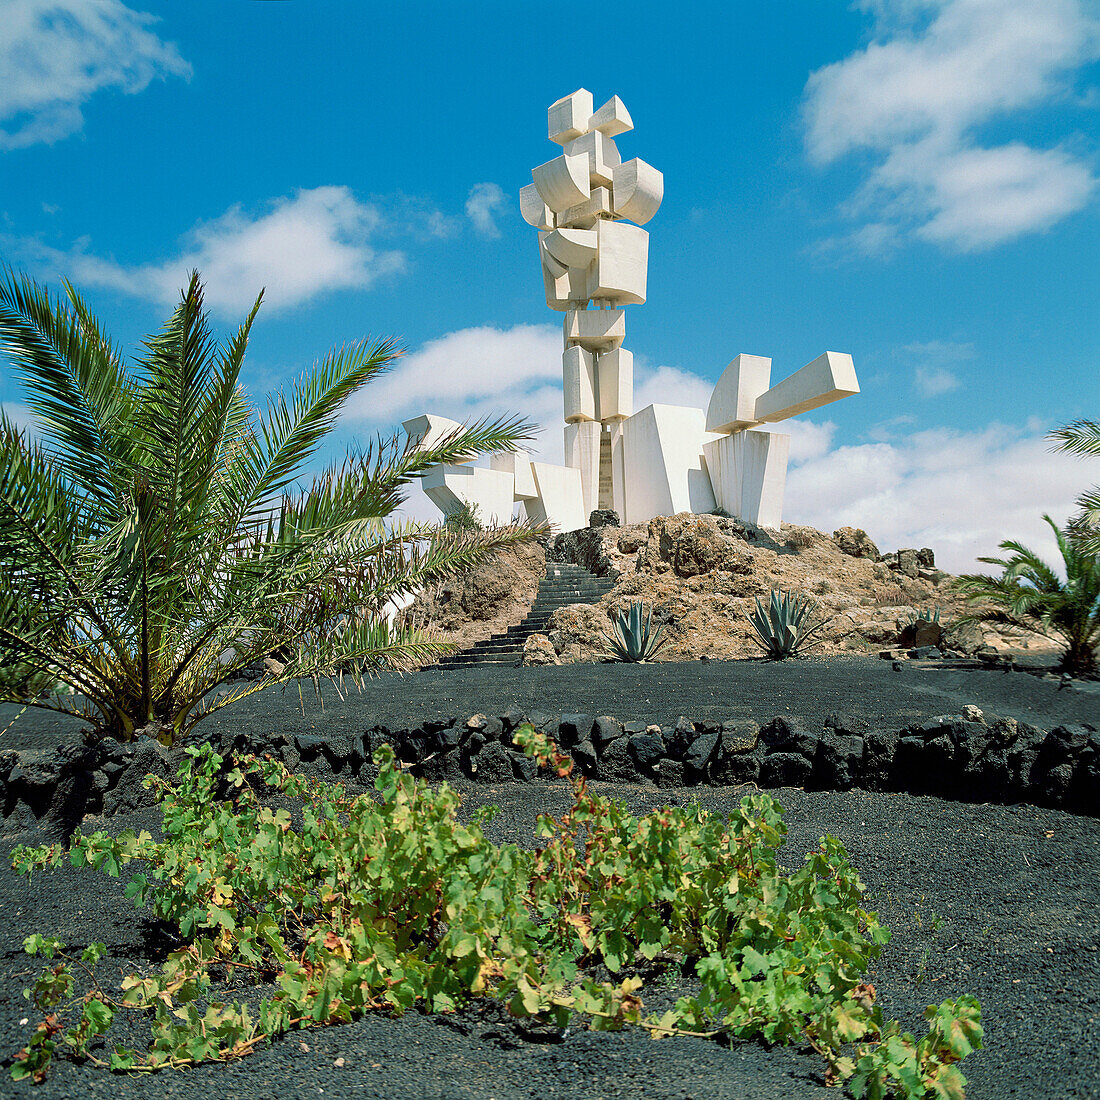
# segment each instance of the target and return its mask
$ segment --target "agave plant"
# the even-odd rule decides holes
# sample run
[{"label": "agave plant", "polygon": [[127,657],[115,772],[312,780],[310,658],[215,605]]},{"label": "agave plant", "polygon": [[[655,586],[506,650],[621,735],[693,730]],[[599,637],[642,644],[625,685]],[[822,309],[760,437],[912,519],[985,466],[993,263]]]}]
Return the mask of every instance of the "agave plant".
[{"label": "agave plant", "polygon": [[663,636],[663,627],[659,625],[654,629],[651,624],[652,612],[647,613],[643,622],[643,601],[632,601],[628,609],[619,610],[612,619],[612,632],[602,637],[608,648],[603,655],[616,661],[627,662],[644,662],[654,657],[667,641]]},{"label": "agave plant", "polygon": [[[533,533],[528,526],[457,532],[423,524],[389,522],[408,485],[431,465],[511,448],[530,431],[519,420],[482,421],[423,451],[381,439],[301,486],[297,480],[350,396],[386,370],[399,352],[392,341],[365,342],[333,352],[258,415],[237,384],[259,299],[237,332],[220,347],[212,337],[197,272],[163,331],[148,339],[137,362],[129,368],[72,286],[58,299],[25,277],[0,280],[0,345],[24,381],[39,434],[34,442],[0,414],[0,668],[20,673],[0,680],[0,699],[78,715],[90,722],[92,736],[130,740],[143,731],[170,744],[218,708],[270,685],[306,678],[412,666],[454,648],[411,629],[390,627],[385,614],[394,601]],[[260,680],[241,682],[238,670],[263,664],[267,672]],[[35,687],[58,681],[76,692],[67,697]]]},{"label": "agave plant", "polygon": [[747,614],[756,634],[754,640],[771,659],[781,659],[794,655],[811,643],[812,637],[831,620],[819,616],[817,605],[812,601],[794,593],[785,594],[780,590],[772,589],[769,606],[763,606],[759,597],[755,598],[755,608]]},{"label": "agave plant", "polygon": [[1100,554],[1094,548],[1087,532],[1072,524],[1061,530],[1048,514],[1043,516],[1055,534],[1066,577],[1065,581],[1033,551],[1017,541],[1007,540],[998,545],[1011,555],[1004,558],[982,557],[977,560],[1000,568],[1003,575],[969,574],[956,578],[955,587],[971,602],[983,605],[969,620],[1001,623],[1042,634],[1062,644],[1062,668],[1071,673],[1092,673],[1097,669],[1100,646]]}]

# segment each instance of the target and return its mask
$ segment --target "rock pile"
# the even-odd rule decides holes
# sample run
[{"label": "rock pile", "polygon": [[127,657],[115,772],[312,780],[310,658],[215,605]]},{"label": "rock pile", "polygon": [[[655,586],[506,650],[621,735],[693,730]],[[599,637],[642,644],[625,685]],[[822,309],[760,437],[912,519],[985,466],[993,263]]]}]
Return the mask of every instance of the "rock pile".
[{"label": "rock pile", "polygon": [[[882,556],[864,531],[843,526],[830,537],[810,527],[790,525],[771,533],[726,516],[683,514],[625,527],[606,525],[558,535],[548,543],[548,560],[577,563],[596,574],[613,578],[616,586],[598,605],[562,608],[552,616],[545,635],[529,639],[527,663],[590,661],[599,659],[612,614],[641,599],[669,639],[658,660],[746,657],[759,653],[747,615],[758,597],[766,601],[774,587],[812,597],[831,622],[821,631],[818,653],[872,653],[898,646],[897,658],[919,645],[967,655],[1024,649],[1054,650],[1042,640],[1013,638],[982,627],[954,624],[968,609],[946,583],[951,577],[937,568],[931,549],[904,549]],[[940,623],[927,622],[920,643],[899,636],[922,615],[929,621],[939,613]]]},{"label": "rock pile", "polygon": [[[698,785],[780,787],[833,790],[907,791],[975,801],[1028,802],[1094,815],[1100,812],[1094,793],[1100,784],[1100,731],[1088,726],[1061,725],[1047,732],[1007,717],[989,720],[974,706],[960,714],[940,716],[899,730],[876,730],[849,716],[831,714],[820,731],[807,729],[797,718],[783,716],[764,721],[696,722],[682,716],[674,726],[622,722],[611,716],[524,714],[514,709],[497,716],[448,717],[413,729],[391,729],[376,725],[355,736],[228,734],[214,745],[222,753],[272,754],[292,769],[366,788],[377,775],[371,754],[386,743],[413,773],[431,781],[530,782],[541,776],[535,763],[512,746],[513,732],[527,720],[568,752],[584,775],[595,780],[655,784],[663,789]],[[46,753],[8,752],[0,754],[0,807],[6,817],[19,809],[75,827],[86,814],[127,812],[153,800],[141,784],[146,774],[174,775],[184,754],[144,738],[129,745],[107,740],[92,748],[68,747]]]}]

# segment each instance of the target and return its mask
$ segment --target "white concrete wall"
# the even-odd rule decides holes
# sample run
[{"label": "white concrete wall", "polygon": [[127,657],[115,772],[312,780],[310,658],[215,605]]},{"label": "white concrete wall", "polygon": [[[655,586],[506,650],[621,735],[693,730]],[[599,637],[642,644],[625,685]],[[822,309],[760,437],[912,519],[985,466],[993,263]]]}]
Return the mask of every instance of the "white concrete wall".
[{"label": "white concrete wall", "polygon": [[700,513],[712,511],[716,505],[703,455],[703,446],[711,437],[705,430],[705,413],[699,409],[654,404],[642,409],[623,423],[623,450],[625,513],[621,518],[624,523],[641,523],[659,515],[669,516],[684,511]]}]

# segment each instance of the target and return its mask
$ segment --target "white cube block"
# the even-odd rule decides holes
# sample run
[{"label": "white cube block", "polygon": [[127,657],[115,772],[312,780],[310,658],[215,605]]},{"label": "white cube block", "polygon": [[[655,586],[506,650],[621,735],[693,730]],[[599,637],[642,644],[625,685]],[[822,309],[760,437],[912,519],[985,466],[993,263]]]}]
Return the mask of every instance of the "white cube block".
[{"label": "white cube block", "polygon": [[591,229],[599,217],[613,217],[612,194],[609,188],[597,186],[593,188],[589,200],[561,212],[556,218],[557,226]]},{"label": "white cube block", "polygon": [[588,526],[588,515],[584,510],[581,484],[580,471],[572,468],[534,462],[532,468],[537,493],[536,497],[524,502],[525,513],[530,521],[537,524],[549,524],[554,531],[561,532],[574,531]]},{"label": "white cube block", "polygon": [[490,468],[496,470],[512,474],[514,481],[514,497],[517,501],[534,498],[537,494],[532,471],[530,456],[523,451],[496,453],[490,456]]},{"label": "white cube block", "polygon": [[621,157],[613,140],[600,131],[591,131],[564,146],[565,154],[569,156],[583,155],[587,156],[590,186],[612,187],[614,168],[621,163]]},{"label": "white cube block", "polygon": [[466,465],[448,465],[432,466],[421,478],[421,484],[426,494],[446,517],[466,504],[476,507],[480,520],[488,524],[505,525],[511,522],[514,502],[514,479],[511,473]]},{"label": "white cube block", "polygon": [[586,420],[566,424],[564,429],[565,465],[580,471],[584,514],[587,518],[598,506],[598,493],[599,489],[601,426],[598,421]]},{"label": "white cube block", "polygon": [[663,173],[637,157],[613,168],[613,205],[616,214],[639,224],[645,224],[655,215],[662,202],[664,186]]},{"label": "white cube block", "polygon": [[731,514],[751,523],[774,529],[781,525],[790,440],[789,435],[758,430],[744,430],[720,437],[705,444],[703,450],[716,500],[719,506]]},{"label": "white cube block", "polygon": [[[434,449],[449,438],[465,430],[465,426],[453,420],[433,414],[426,414],[404,421],[402,426],[408,438],[407,447],[410,451],[421,451]],[[463,462],[472,462],[476,456],[461,460]]]},{"label": "white cube block", "polygon": [[566,346],[577,344],[589,351],[608,351],[621,345],[625,337],[625,314],[623,310],[612,309],[569,310],[563,321],[563,333]]},{"label": "white cube block", "polygon": [[588,297],[620,303],[644,303],[646,296],[648,257],[648,233],[639,227],[623,222],[601,220],[596,223],[599,245],[595,266],[589,269]]},{"label": "white cube block", "polygon": [[548,135],[551,141],[563,145],[582,135],[588,129],[588,122],[593,113],[593,94],[582,88],[575,92],[556,101],[548,108]]},{"label": "white cube block", "polygon": [[767,391],[770,384],[771,359],[759,356],[739,354],[726,368],[716,384],[708,407],[706,427],[709,432],[730,433],[753,425],[759,422],[755,412],[758,398]]},{"label": "white cube block", "polygon": [[705,415],[702,410],[664,405],[649,405],[624,422],[625,513],[620,517],[624,523],[643,523],[656,516],[670,516],[680,512],[710,513],[716,506],[703,455],[703,447],[710,437],[705,430]]},{"label": "white cube block", "polygon": [[596,361],[597,373],[598,414],[601,421],[626,418],[633,414],[633,356],[629,350],[619,347],[599,354]]},{"label": "white cube block", "polygon": [[563,372],[564,418],[567,422],[575,420],[596,420],[596,381],[594,373],[594,362],[592,354],[579,346],[570,346],[563,354]]},{"label": "white cube block", "polygon": [[618,96],[613,96],[590,117],[588,124],[588,130],[598,130],[610,138],[633,129],[632,119],[624,104]]},{"label": "white cube block", "polygon": [[574,156],[562,155],[533,169],[532,176],[537,192],[547,206],[554,212],[562,211],[587,200],[591,192],[590,184],[589,159],[586,153],[582,152]]}]

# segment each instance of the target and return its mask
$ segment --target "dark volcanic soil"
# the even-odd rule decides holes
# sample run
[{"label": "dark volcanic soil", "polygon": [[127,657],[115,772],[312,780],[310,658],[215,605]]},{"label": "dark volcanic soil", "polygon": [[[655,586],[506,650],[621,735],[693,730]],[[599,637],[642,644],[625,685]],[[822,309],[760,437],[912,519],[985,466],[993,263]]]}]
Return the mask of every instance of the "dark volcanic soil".
[{"label": "dark volcanic soil", "polygon": [[[843,840],[870,891],[869,902],[895,934],[871,975],[887,1014],[923,1033],[923,1006],[968,991],[981,999],[987,1047],[963,1063],[972,1099],[1100,1097],[1100,821],[1027,806],[982,806],[907,795],[811,793],[788,789],[773,793],[788,810],[787,865],[794,865],[825,831]],[[135,1080],[62,1062],[38,1089],[0,1078],[0,1096],[239,1098],[371,1097],[584,1098],[836,1098],[822,1083],[822,1061],[810,1053],[743,1042],[728,1049],[699,1039],[651,1040],[637,1030],[614,1034],[573,1030],[559,1042],[532,1042],[494,1005],[451,1016],[368,1017],[351,1025],[294,1033],[233,1066],[208,1066]],[[892,672],[887,662],[831,660],[774,666],[710,664],[561,668],[433,673],[375,681],[363,695],[327,704],[324,717],[308,697],[304,719],[295,694],[267,693],[224,713],[225,724],[265,729],[407,723],[448,713],[500,712],[513,703],[529,709],[610,713],[625,719],[796,714],[813,723],[834,709],[902,723],[969,704],[1043,725],[1098,718],[1100,698],[1020,674]],[[21,939],[32,931],[59,936],[75,947],[100,939],[109,946],[102,974],[150,969],[167,948],[153,926],[123,898],[124,881],[64,867],[31,883],[0,867],[0,1057],[10,1058],[31,1032],[21,991],[39,965],[21,953]],[[499,787],[464,785],[465,813],[488,801],[503,808],[490,827],[495,838],[530,844],[535,813],[565,807],[564,788],[537,783]],[[627,799],[633,811],[697,796],[711,811],[728,813],[745,791],[701,788],[660,792],[597,783],[599,790]],[[3,737],[4,747],[42,744],[59,733],[58,726],[31,714]],[[3,824],[3,848],[52,839],[36,822],[12,818]],[[155,828],[159,815],[152,810],[83,827]],[[675,993],[658,984],[646,996],[651,1008]]]}]

